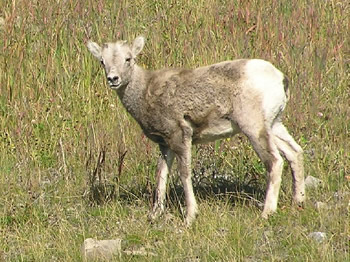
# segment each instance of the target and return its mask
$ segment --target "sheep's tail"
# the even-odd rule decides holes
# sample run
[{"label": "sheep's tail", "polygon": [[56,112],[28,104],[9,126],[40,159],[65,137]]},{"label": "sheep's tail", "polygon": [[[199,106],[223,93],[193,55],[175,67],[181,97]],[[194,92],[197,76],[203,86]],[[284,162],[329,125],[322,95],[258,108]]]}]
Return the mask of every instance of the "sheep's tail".
[{"label": "sheep's tail", "polygon": [[286,99],[287,103],[288,102],[290,98],[289,82],[289,81],[288,77],[284,75],[283,83],[284,89],[286,96],[287,101]]}]

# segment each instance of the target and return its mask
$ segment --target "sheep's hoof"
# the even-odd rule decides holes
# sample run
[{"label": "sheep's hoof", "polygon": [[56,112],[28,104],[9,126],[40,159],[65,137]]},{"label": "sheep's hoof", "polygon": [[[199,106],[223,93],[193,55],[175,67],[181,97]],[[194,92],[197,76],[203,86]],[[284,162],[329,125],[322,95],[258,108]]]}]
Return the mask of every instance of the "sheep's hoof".
[{"label": "sheep's hoof", "polygon": [[270,214],[264,213],[262,213],[261,216],[263,219],[268,219],[269,215]]},{"label": "sheep's hoof", "polygon": [[190,217],[186,217],[184,222],[186,227],[188,228],[191,227],[192,224],[195,219],[196,218]]},{"label": "sheep's hoof", "polygon": [[160,208],[156,208],[154,209],[149,213],[148,218],[150,222],[153,222],[158,219],[164,214],[164,210],[161,210]]},{"label": "sheep's hoof", "polygon": [[299,205],[299,207],[304,205],[305,198],[305,194],[297,194],[299,195],[295,195],[293,196],[293,200],[292,202],[296,204],[298,207]]},{"label": "sheep's hoof", "polygon": [[186,227],[190,227],[191,226],[198,215],[198,211],[195,211],[194,214],[190,215],[187,214],[185,218],[185,225]]},{"label": "sheep's hoof", "polygon": [[275,213],[277,211],[269,210],[266,211],[264,210],[261,215],[262,218],[264,219],[268,219],[271,215]]}]

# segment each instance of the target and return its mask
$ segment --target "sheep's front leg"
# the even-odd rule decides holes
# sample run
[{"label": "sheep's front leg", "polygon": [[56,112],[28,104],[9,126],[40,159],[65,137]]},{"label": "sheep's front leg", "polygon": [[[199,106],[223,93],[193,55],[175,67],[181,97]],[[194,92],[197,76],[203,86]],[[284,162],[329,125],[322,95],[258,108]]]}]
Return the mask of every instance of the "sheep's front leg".
[{"label": "sheep's front leg", "polygon": [[196,201],[193,190],[192,182],[191,177],[191,142],[187,141],[183,148],[182,152],[177,154],[177,159],[180,176],[184,189],[186,205],[186,213],[185,222],[187,226],[191,225],[191,224],[195,218],[197,213],[198,213],[198,209]]},{"label": "sheep's front leg", "polygon": [[171,168],[174,158],[174,153],[167,147],[159,145],[160,150],[161,154],[158,160],[157,170],[156,172],[157,186],[155,196],[155,200],[154,202],[152,211],[150,215],[150,219],[153,220],[163,214],[164,210],[164,203],[166,190],[167,178],[169,172],[170,172]]}]

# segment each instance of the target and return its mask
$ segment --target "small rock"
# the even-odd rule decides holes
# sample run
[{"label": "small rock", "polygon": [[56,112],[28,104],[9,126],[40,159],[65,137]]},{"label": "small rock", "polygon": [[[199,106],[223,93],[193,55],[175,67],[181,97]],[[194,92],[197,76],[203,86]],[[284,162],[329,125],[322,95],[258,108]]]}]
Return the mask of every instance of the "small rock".
[{"label": "small rock", "polygon": [[312,176],[307,176],[305,180],[305,187],[308,188],[316,188],[322,185],[323,183],[323,181],[319,179]]},{"label": "small rock", "polygon": [[318,201],[315,203],[315,208],[319,211],[325,210],[329,209],[329,207],[326,203]]},{"label": "small rock", "polygon": [[313,232],[309,234],[308,237],[313,239],[320,243],[326,240],[327,236],[326,233],[322,232]]},{"label": "small rock", "polygon": [[334,193],[333,196],[335,200],[339,201],[346,200],[348,198],[350,198],[350,192],[344,192],[338,191]]},{"label": "small rock", "polygon": [[273,231],[269,230],[267,230],[263,232],[264,237],[267,238],[272,238],[273,236]]},{"label": "small rock", "polygon": [[273,231],[269,230],[267,230],[263,232],[263,238],[265,243],[270,243],[270,240],[273,239],[273,235],[274,235]]},{"label": "small rock", "polygon": [[147,251],[146,248],[142,247],[141,248],[132,250],[127,250],[123,251],[125,254],[135,256],[142,256],[151,257],[156,256],[156,254],[150,251]]},{"label": "small rock", "polygon": [[97,240],[95,239],[89,238],[84,241],[84,243],[81,248],[82,256],[85,261],[98,260],[109,260],[116,256],[120,256],[121,254],[121,239],[107,240]]},{"label": "small rock", "polygon": [[350,192],[346,191],[344,192],[340,192],[338,191],[334,193],[334,196],[333,194],[335,200],[342,205],[347,206],[349,209],[350,205]]}]

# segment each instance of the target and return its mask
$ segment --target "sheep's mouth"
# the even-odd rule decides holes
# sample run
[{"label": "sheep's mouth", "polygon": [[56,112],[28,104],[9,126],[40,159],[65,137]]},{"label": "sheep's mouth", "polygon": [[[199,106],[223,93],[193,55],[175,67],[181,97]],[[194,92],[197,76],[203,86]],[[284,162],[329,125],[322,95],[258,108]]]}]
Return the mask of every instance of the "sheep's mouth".
[{"label": "sheep's mouth", "polygon": [[114,83],[112,84],[113,83],[109,84],[109,87],[112,89],[117,89],[122,85],[120,83],[116,83],[115,85]]}]

